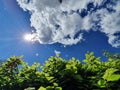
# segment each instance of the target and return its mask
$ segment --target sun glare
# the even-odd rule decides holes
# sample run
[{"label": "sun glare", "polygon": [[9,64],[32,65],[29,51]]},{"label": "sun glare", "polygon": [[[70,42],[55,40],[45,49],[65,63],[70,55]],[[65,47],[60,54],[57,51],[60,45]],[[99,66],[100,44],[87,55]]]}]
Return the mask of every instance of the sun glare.
[{"label": "sun glare", "polygon": [[30,34],[25,34],[24,37],[25,40],[28,41],[33,41],[34,35]]},{"label": "sun glare", "polygon": [[34,42],[38,40],[39,40],[39,38],[37,34],[35,33],[32,34],[26,33],[23,38],[25,39],[23,40]]}]

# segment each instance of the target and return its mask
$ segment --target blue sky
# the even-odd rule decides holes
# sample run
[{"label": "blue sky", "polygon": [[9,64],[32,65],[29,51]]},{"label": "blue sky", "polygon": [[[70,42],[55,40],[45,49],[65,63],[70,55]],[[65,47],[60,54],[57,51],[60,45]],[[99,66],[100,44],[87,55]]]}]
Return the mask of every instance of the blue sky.
[{"label": "blue sky", "polygon": [[[38,62],[43,63],[51,56],[55,56],[55,52],[60,52],[62,57],[66,59],[70,59],[72,57],[82,60],[85,58],[84,54],[88,51],[94,51],[96,56],[101,56],[103,57],[102,50],[108,50],[109,52],[116,53],[120,53],[120,38],[119,34],[120,30],[120,22],[120,18],[118,13],[120,10],[118,7],[120,4],[119,0],[118,2],[113,0],[107,0],[110,2],[104,2],[103,4],[102,0],[92,0],[93,2],[92,3],[87,1],[88,0],[80,0],[82,1],[76,0],[76,2],[73,0],[68,1],[64,0],[62,4],[60,4],[55,0],[54,0],[50,2],[50,0],[36,0],[36,2],[32,2],[32,0],[30,0],[26,3],[21,0],[15,1],[17,0],[0,0],[0,59],[5,59],[13,55],[19,56],[22,55],[24,56],[24,60],[28,62],[30,64],[34,62]],[[34,42],[29,42],[24,40],[23,36],[27,33],[32,33],[32,32],[32,30],[36,31],[34,33],[38,35],[38,39]],[[23,11],[23,9],[27,10],[28,11]],[[115,15],[119,17],[114,17]],[[106,58],[101,58],[104,60]],[[110,12],[106,11],[109,10]],[[112,4],[115,3],[115,5]],[[80,6],[78,5],[81,4]]]}]

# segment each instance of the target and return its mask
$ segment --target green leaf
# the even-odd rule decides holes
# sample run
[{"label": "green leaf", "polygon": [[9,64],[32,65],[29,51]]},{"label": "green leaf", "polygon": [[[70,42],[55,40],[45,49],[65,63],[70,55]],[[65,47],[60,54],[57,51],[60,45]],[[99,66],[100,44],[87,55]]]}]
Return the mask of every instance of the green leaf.
[{"label": "green leaf", "polygon": [[53,84],[56,88],[58,85],[57,83],[53,83]]},{"label": "green leaf", "polygon": [[120,79],[120,75],[114,74],[110,76],[107,80],[108,81],[118,81]]},{"label": "green leaf", "polygon": [[33,87],[29,87],[24,90],[35,90],[35,88]]},{"label": "green leaf", "polygon": [[112,68],[109,69],[108,68],[103,76],[103,79],[108,80],[111,76],[113,74],[117,71],[119,70]]},{"label": "green leaf", "polygon": [[41,86],[38,90],[45,90],[47,89]]},{"label": "green leaf", "polygon": [[60,87],[56,87],[55,90],[62,90],[62,88]]},{"label": "green leaf", "polygon": [[106,87],[105,86],[105,82],[106,84],[105,80],[102,79],[98,81],[98,85],[102,88]]},{"label": "green leaf", "polygon": [[66,67],[66,69],[71,69],[71,65],[67,64]]},{"label": "green leaf", "polygon": [[50,86],[46,87],[46,90],[54,90],[54,87],[53,86]]}]

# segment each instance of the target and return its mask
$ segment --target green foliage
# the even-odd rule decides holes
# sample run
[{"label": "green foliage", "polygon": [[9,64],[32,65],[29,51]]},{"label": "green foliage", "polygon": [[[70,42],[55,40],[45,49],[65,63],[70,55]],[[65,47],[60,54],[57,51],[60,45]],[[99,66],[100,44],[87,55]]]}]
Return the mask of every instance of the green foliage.
[{"label": "green foliage", "polygon": [[41,86],[38,90],[45,90],[47,89]]},{"label": "green foliage", "polygon": [[24,63],[23,58],[22,56],[18,57],[14,56],[10,57],[7,61],[2,63],[0,66],[0,90],[45,90],[119,90],[120,88],[120,55],[118,54],[112,54],[105,51],[104,54],[108,59],[106,62],[101,61],[101,59],[100,57],[96,57],[93,52],[88,52],[90,53],[85,54],[85,58],[82,63],[80,60],[76,60],[74,57],[69,60],[64,60],[64,59],[59,56],[61,55],[52,56],[48,59],[44,65],[42,66],[38,63],[33,63],[30,67],[25,61]]},{"label": "green foliage", "polygon": [[33,87],[29,87],[25,89],[23,90],[35,90],[35,88]]},{"label": "green foliage", "polygon": [[107,69],[103,77],[104,80],[111,81],[116,81],[120,79],[120,75],[114,73],[119,70],[112,68],[109,69]]},{"label": "green foliage", "polygon": [[102,79],[98,81],[98,85],[102,88],[105,88],[105,84],[106,84],[105,80]]},{"label": "green foliage", "polygon": [[47,86],[45,89],[42,85],[38,90],[62,90],[62,88],[57,86],[59,85],[56,83],[55,82],[53,86]]},{"label": "green foliage", "polygon": [[0,90],[23,90],[25,88],[35,86],[33,87],[39,88],[39,86],[45,84],[47,85],[47,81],[48,82],[46,78],[42,72],[38,71],[38,68],[40,68],[40,65],[37,63],[35,63],[31,66],[27,65],[23,60],[22,57],[17,57],[13,56],[13,57],[8,58],[8,60],[4,63],[1,65],[0,70]]},{"label": "green foliage", "polygon": [[105,72],[105,73],[102,78],[104,78],[98,81],[98,85],[103,88],[103,87],[106,88],[104,87],[108,88],[107,84],[109,83],[107,82],[113,81],[111,82],[115,81],[118,81],[120,78],[120,74],[115,74],[116,70],[117,72],[118,70],[114,68],[109,68],[111,69],[107,69]]}]

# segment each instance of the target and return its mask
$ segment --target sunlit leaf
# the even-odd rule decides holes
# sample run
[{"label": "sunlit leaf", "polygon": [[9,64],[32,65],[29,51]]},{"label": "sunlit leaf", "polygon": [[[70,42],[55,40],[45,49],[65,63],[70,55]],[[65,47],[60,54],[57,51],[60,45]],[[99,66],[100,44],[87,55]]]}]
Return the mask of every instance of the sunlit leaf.
[{"label": "sunlit leaf", "polygon": [[120,79],[120,75],[114,74],[112,75],[106,80],[111,81],[118,81]]},{"label": "sunlit leaf", "polygon": [[47,89],[41,86],[38,90],[45,90]]},{"label": "sunlit leaf", "polygon": [[102,79],[98,81],[98,85],[102,88],[106,87],[105,86],[105,80]]},{"label": "sunlit leaf", "polygon": [[112,68],[109,69],[107,69],[103,77],[105,80],[109,80],[112,74],[113,74],[117,71],[119,70]]}]

